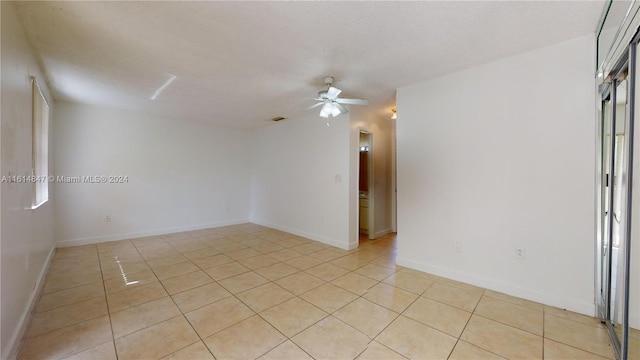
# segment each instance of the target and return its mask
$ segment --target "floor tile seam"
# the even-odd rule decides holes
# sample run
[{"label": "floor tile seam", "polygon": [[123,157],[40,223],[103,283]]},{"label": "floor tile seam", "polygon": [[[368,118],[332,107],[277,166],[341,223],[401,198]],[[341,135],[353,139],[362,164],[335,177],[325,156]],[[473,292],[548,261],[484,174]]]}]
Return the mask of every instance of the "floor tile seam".
[{"label": "floor tile seam", "polygon": [[[88,256],[92,256],[95,254],[88,253],[86,254],[81,254],[64,256],[58,257],[54,254],[51,260],[52,264],[61,261],[67,261],[70,259],[74,259]],[[95,255],[98,256],[99,254],[98,252],[96,248]]]},{"label": "floor tile seam", "polygon": [[[373,300],[371,300],[365,297],[365,295],[369,293],[368,290],[366,293],[361,296],[362,297],[366,300],[367,300],[375,304],[393,312],[401,314],[419,298],[419,296],[415,299],[411,301],[411,302],[406,308],[399,312],[398,311],[388,307],[386,305],[380,304]],[[389,284],[385,284],[383,285],[387,285]]]},{"label": "floor tile seam", "polygon": [[175,351],[170,354],[162,356],[165,357],[177,352],[198,342],[203,340],[198,333],[193,327],[189,321],[184,314],[182,314],[163,320],[157,323],[150,325],[138,330],[129,333],[116,338],[114,334],[112,328],[113,344],[116,351],[116,359],[119,359],[118,352],[117,339],[121,339],[139,332],[152,327],[174,319],[176,319],[182,316],[187,322],[191,327],[199,340],[194,342]]},{"label": "floor tile seam", "polygon": [[[60,264],[59,260],[58,262],[52,260],[50,268],[51,268],[51,274],[55,274],[72,270],[80,270],[76,268],[86,268],[98,265],[101,259],[97,259],[95,260],[87,260],[86,263],[72,264]],[[62,267],[61,270],[57,268]],[[69,267],[71,269],[65,269]]]},{"label": "floor tile seam", "polygon": [[[111,307],[109,307],[109,313],[115,313],[137,306],[161,299],[163,297],[169,297],[171,296],[166,290],[160,281],[156,281],[161,286],[164,291],[164,295],[160,297],[138,303],[134,305],[130,305],[123,308],[115,311],[111,311]],[[152,286],[156,284],[156,282],[151,282],[151,283],[144,284],[138,287],[127,289],[110,294],[105,295],[107,300],[107,304],[109,305],[109,295],[117,294],[121,293],[125,291],[138,290]]]},{"label": "floor tile seam", "polygon": [[[601,325],[605,325],[597,318],[595,317],[591,318],[594,320],[592,324],[588,324],[584,322],[565,317],[544,312],[545,319],[545,321],[547,316],[550,316],[554,318],[569,321],[574,324],[576,324],[594,328],[597,329],[601,328]],[[584,314],[579,314],[582,315]],[[583,315],[586,316],[588,315]]]},{"label": "floor tile seam", "polygon": [[465,325],[458,336],[453,335],[441,330],[434,327],[433,326],[423,322],[423,321],[416,319],[406,314],[409,309],[413,304],[419,300],[421,296],[418,296],[415,300],[400,313],[400,315],[417,322],[437,331],[444,334],[457,339],[460,339],[470,320],[473,314],[471,312],[469,317],[465,323]]},{"label": "floor tile seam", "polygon": [[[223,331],[232,327],[254,316],[259,314],[254,311],[253,309],[249,308],[249,309],[253,314],[243,318],[228,325],[223,328],[217,330],[212,333],[207,335],[203,337],[195,328],[189,319],[185,314],[182,314],[190,324],[191,328],[195,331],[199,338],[204,342],[204,339],[212,336]],[[236,298],[236,300],[240,300],[238,299]]]},{"label": "floor tile seam", "polygon": [[[480,301],[476,304],[476,307],[471,315],[467,321],[456,342],[456,346],[459,341],[463,341],[468,343],[481,349],[488,352],[505,359],[507,359],[507,358],[479,345],[469,342],[463,339],[462,338],[462,337],[466,330],[474,314],[479,316],[481,315],[475,314],[475,310],[477,309],[477,305]],[[544,360],[544,338],[542,338],[542,354],[543,360]],[[455,350],[455,345],[454,348]]]},{"label": "floor tile seam", "polygon": [[[447,359],[449,359],[460,342],[461,341],[460,337],[457,337],[453,346],[449,352],[448,356],[447,354]],[[462,335],[462,331],[460,335],[460,336]],[[465,326],[466,328],[466,323]],[[464,332],[464,329],[463,330]]]},{"label": "floor tile seam", "polygon": [[[430,325],[426,324],[421,321],[409,316],[405,314],[409,309],[420,297],[419,295],[414,301],[401,312],[398,314],[416,322],[417,322],[430,328],[448,336],[454,338],[460,338],[460,337],[464,331],[464,328],[461,332],[460,336],[457,337],[453,335],[449,334]],[[470,315],[469,320],[471,317]],[[469,321],[468,319],[467,322]],[[466,324],[465,327],[466,329]]]},{"label": "floor tile seam", "polygon": [[543,339],[544,337],[543,335],[534,333],[528,330],[523,329],[518,327],[504,322],[499,320],[490,318],[484,315],[479,314],[474,312],[472,316],[474,315],[482,318],[488,320],[493,321],[495,322],[509,327],[526,333],[540,338]]},{"label": "floor tile seam", "polygon": [[[194,333],[195,333],[199,340],[174,352],[174,353],[179,351],[200,341],[202,341],[205,346],[209,352],[213,355],[213,354],[206,344],[204,343],[203,339],[197,331],[186,315],[186,314],[178,305],[172,295],[168,295],[171,300],[176,307],[180,313],[180,316],[182,316]],[[167,294],[169,293],[168,292],[162,283],[161,284]],[[223,298],[216,301],[216,302],[224,299],[228,298],[228,296]],[[203,305],[203,307],[209,305],[208,303],[207,305]],[[197,309],[194,309],[190,311],[193,311]],[[179,316],[177,316],[173,318],[177,318]],[[169,354],[165,356],[168,356],[172,354]],[[209,284],[205,284],[204,286],[208,285]],[[167,321],[169,320],[165,320],[163,321]],[[115,338],[114,341],[115,343]],[[215,355],[214,358],[215,360]]]},{"label": "floor tile seam", "polygon": [[[202,341],[198,335],[198,340],[188,345],[174,351],[170,353],[165,355],[161,358],[158,359],[163,359],[173,355],[183,350],[188,347],[192,346]],[[208,352],[211,353],[210,349],[203,343]],[[116,355],[116,359],[118,359],[117,353]],[[212,354],[211,354],[212,356],[214,355]],[[197,331],[196,334],[197,336]]]},{"label": "floor tile seam", "polygon": [[106,280],[104,280],[104,271],[102,262],[100,259],[99,263],[102,281],[103,291],[103,295],[104,295],[107,308],[107,314],[109,322],[109,329],[111,336],[111,340],[113,344],[114,350],[115,355],[116,353],[116,358],[118,357],[117,346],[116,347],[115,337],[115,333],[113,327],[113,322],[111,316],[111,311],[107,297]]},{"label": "floor tile seam", "polygon": [[[303,352],[309,356],[309,358],[316,360],[316,358],[312,355],[299,344],[297,342],[293,341],[293,337],[301,333],[305,330],[321,321],[322,320],[317,320],[319,321],[301,331],[291,337],[288,337],[287,335],[287,340],[289,341],[299,349]],[[264,355],[259,355],[261,356],[265,355],[263,354]]]},{"label": "floor tile seam", "polygon": [[112,314],[113,314],[138,306],[150,303],[150,302],[155,301],[161,300],[162,298],[149,301],[132,306],[125,309],[120,310],[113,312],[114,313],[109,312],[109,316],[112,330],[112,336],[114,340],[122,338],[137,332],[151,327],[162,323],[166,321],[171,320],[180,316],[184,316],[175,302],[170,296],[168,296],[174,304],[180,313],[179,315],[174,316],[155,322],[137,330],[127,333],[117,337],[115,336],[115,332],[113,329],[113,323],[111,318]]},{"label": "floor tile seam", "polygon": [[[545,315],[543,310],[535,310],[525,306],[511,302],[489,296],[486,296],[487,299],[489,299],[492,301],[497,301],[501,303],[506,303],[506,304],[518,307],[522,311],[530,313],[541,314]],[[483,293],[478,304],[481,302],[482,298],[486,297],[485,296],[484,293],[487,291],[483,291]]]},{"label": "floor tile seam", "polygon": [[[296,296],[298,297],[302,300],[327,313],[331,315],[335,314],[338,311],[351,304],[361,298],[363,298],[363,295],[359,295],[341,287],[333,284],[329,282],[328,282],[324,284],[309,290]],[[356,296],[357,297],[348,302],[332,312],[325,311],[325,310],[307,300],[301,297],[305,294],[317,289],[321,286],[325,285],[325,284],[329,284],[338,288],[342,290],[344,290],[350,293],[351,294]],[[365,300],[370,301],[371,303],[371,301],[365,298]]]},{"label": "floor tile seam", "polygon": [[[66,271],[61,273],[53,272],[49,272],[47,275],[47,282],[48,280],[52,280],[54,281],[69,278],[69,275]],[[102,274],[102,268],[100,267],[96,267],[96,269],[89,272],[83,273],[85,274],[89,274],[93,275],[95,273],[100,273],[101,276]]]},{"label": "floor tile seam", "polygon": [[[291,336],[290,337],[288,336],[278,329],[276,325],[271,322],[265,317],[261,314],[267,310],[267,309],[255,314],[259,316],[271,326],[273,327],[281,333],[286,337],[293,342],[292,338],[300,334],[311,327],[330,316],[332,316],[333,315],[329,313],[310,303],[303,299],[298,296],[295,296],[298,298],[303,301],[304,301],[322,311],[325,315],[321,317],[321,318],[300,330]],[[292,299],[290,299],[286,301],[290,301]],[[302,346],[297,345],[300,347]]]},{"label": "floor tile seam", "polygon": [[[99,280],[89,283],[75,286],[63,289],[48,293],[44,293],[44,292],[39,295],[36,300],[36,308],[39,303],[42,298],[42,297],[58,293],[64,291],[66,291],[84,286],[90,285],[96,283],[102,283],[105,281],[103,280]],[[44,285],[43,287],[43,291],[49,279],[45,277]]]},{"label": "floor tile seam", "polygon": [[[502,355],[496,353],[488,349],[484,348],[481,346],[477,345],[465,340],[460,337],[460,338],[457,339],[456,344],[452,350],[451,354],[449,355],[450,357],[453,352],[453,351],[458,344],[458,343],[463,342],[487,352],[492,354],[502,359],[508,360],[510,359]],[[544,358],[541,359],[544,360]]]},{"label": "floor tile seam", "polygon": [[[328,314],[310,325],[299,331],[290,337],[289,340],[291,341],[304,351],[304,349],[301,344],[298,344],[293,338],[301,334],[310,328],[330,317],[344,324],[350,328],[354,330],[368,338],[369,340],[368,344],[372,341],[374,340],[369,337],[369,336],[365,334],[351,326],[352,325],[347,324],[338,318],[331,314],[326,313]],[[309,355],[314,359],[315,359],[310,353]],[[274,326],[275,328],[275,325],[271,325]]]},{"label": "floor tile seam", "polygon": [[[413,303],[412,304],[408,306],[404,311],[403,309],[402,315],[411,319],[419,322],[430,327],[434,327],[420,320],[405,314],[404,314],[409,308]],[[457,336],[459,338],[462,334],[468,323],[473,315],[474,314],[466,310],[460,309],[456,307],[453,308],[457,309],[457,310],[461,310],[469,314],[469,318],[466,320],[465,325],[460,333],[461,334]],[[446,305],[451,306],[452,308],[453,306],[443,303],[438,302],[441,304]],[[421,297],[419,296],[414,302],[419,300]],[[447,334],[453,337],[457,337],[455,335]],[[432,299],[425,298],[425,299],[430,300]]]},{"label": "floor tile seam", "polygon": [[533,309],[530,307],[521,303],[519,303],[502,298],[494,297],[488,294],[489,290],[490,291],[500,294],[502,294],[494,290],[486,289],[485,287],[485,291],[483,296],[485,296],[494,300],[497,300],[509,303],[515,305],[527,308],[533,311],[544,311],[544,304],[534,302],[534,301],[529,300],[522,298],[520,298],[506,294],[503,294],[509,297],[512,297],[516,299],[527,301],[532,303],[541,305],[542,306],[542,310],[537,310]]},{"label": "floor tile seam", "polygon": [[[186,314],[187,314],[202,308],[216,303],[220,301],[224,300],[235,295],[229,293],[229,295],[224,296],[224,297],[211,302],[194,308],[187,311],[183,311],[178,305],[178,307],[182,314],[186,316]],[[202,287],[209,285],[211,285],[211,283],[207,283],[198,287],[183,291],[184,292]],[[172,298],[172,300],[174,295],[178,295],[176,294],[168,296]],[[175,303],[175,298],[174,301]]]},{"label": "floor tile seam", "polygon": [[38,300],[34,303],[36,304],[33,311],[32,310],[32,315],[40,314],[62,308],[63,307],[75,305],[82,302],[94,300],[104,296],[105,300],[105,304],[107,302],[106,295],[107,294],[100,294],[102,295],[92,296],[92,297],[80,300],[77,300],[73,302],[61,305],[46,309],[47,310],[38,311],[37,308],[39,307],[40,301]]},{"label": "floor tile seam", "polygon": [[449,303],[447,303],[442,300],[436,299],[426,296],[424,296],[424,292],[423,294],[418,296],[418,298],[423,298],[430,301],[436,302],[443,305],[446,305],[455,309],[467,312],[467,313],[474,314],[476,310],[479,299],[478,301],[472,310],[465,309]]},{"label": "floor tile seam", "polygon": [[[281,345],[290,340],[289,339],[286,335],[285,335],[281,333],[284,337],[284,340],[280,342],[276,345],[270,348],[266,351],[260,354],[253,359],[258,359],[276,348]],[[274,329],[277,331],[280,331],[276,329]]]},{"label": "floor tile seam", "polygon": [[250,289],[237,294],[230,294],[233,296],[239,301],[257,314],[268,310],[292,299],[299,296],[286,289],[272,281],[268,282],[270,283],[266,283],[259,286],[258,287],[270,284],[273,284],[284,290],[290,294],[292,295],[292,297],[281,302],[259,311],[255,311],[251,306],[240,298],[237,296],[245,292],[253,290],[254,289]]},{"label": "floor tile seam", "polygon": [[207,276],[209,276],[206,272],[199,268],[196,269],[188,272],[182,273],[176,275],[161,279],[158,276],[152,269],[152,271],[156,277],[160,282],[176,278],[177,277],[194,273],[200,271],[204,272]]},{"label": "floor tile seam", "polygon": [[[407,357],[397,351],[382,343],[374,339],[372,339],[367,345],[364,350],[355,357],[354,360],[357,360],[368,348],[371,343],[375,341],[377,344],[385,348],[403,358],[407,360],[411,359]],[[384,330],[384,329],[379,333],[381,334]]]},{"label": "floor tile seam", "polygon": [[68,359],[82,352],[90,350],[104,345],[110,343],[112,344],[114,349],[114,353],[116,353],[115,341],[112,339],[108,341],[107,341],[83,350],[77,351],[71,354],[67,354],[62,358],[56,359],[59,360],[63,360]]},{"label": "floor tile seam", "polygon": [[182,317],[186,319],[188,322],[188,319],[181,312],[181,314],[170,317],[148,325],[144,327],[128,333],[124,334],[120,336],[116,337],[112,329],[112,335],[114,343],[118,341],[117,340],[125,338],[155,326],[163,323],[169,321]]},{"label": "floor tile seam", "polygon": [[[613,348],[612,350],[609,338],[607,338],[607,344],[611,351],[611,354],[605,356],[601,354],[596,353],[590,350],[579,347],[574,344],[570,344],[560,339],[557,339],[549,337],[543,337],[543,342],[544,344],[544,340],[550,340],[572,348],[575,349],[592,354],[605,358],[612,359],[614,359],[613,352]],[[544,346],[543,349],[544,351]]]},{"label": "floor tile seam", "polygon": [[[340,310],[340,309],[339,309],[330,314],[330,315],[354,329],[368,337],[370,340],[369,343],[373,341],[397,319],[400,317],[401,313],[396,312],[392,310],[390,310],[391,312],[395,314],[394,318],[381,330],[373,337],[369,337],[370,336],[357,329],[353,326],[347,323],[333,314],[337,313],[336,312]],[[367,301],[372,302],[371,301],[361,296],[357,299],[356,299],[349,303],[350,304],[362,298]],[[345,307],[348,305],[343,306],[341,309]]]},{"label": "floor tile seam", "polygon": [[[218,279],[212,278],[214,277],[210,275],[209,274],[206,270],[202,270],[208,275],[215,281],[218,282],[226,280],[234,277],[237,276],[245,274],[249,272],[252,272],[252,270],[247,268],[249,270],[247,271],[229,276],[222,278]],[[223,266],[231,263],[221,264],[220,266]],[[259,274],[257,274],[263,277],[265,277]],[[214,269],[212,268],[214,267],[210,268],[208,269]],[[243,266],[245,265],[239,264]]]},{"label": "floor tile seam", "polygon": [[[25,333],[25,337],[24,335],[20,342],[20,347],[18,355],[24,350],[24,345],[27,340],[34,339],[51,333],[52,332],[79,325],[83,323],[97,319],[103,316],[107,316],[109,320],[109,326],[111,334],[111,340],[115,343],[114,333],[113,331],[111,319],[107,302],[107,314],[100,315],[77,323],[62,327],[30,338],[25,338],[32,324],[33,318],[32,316],[30,320],[29,324],[26,328]],[[83,349],[85,350],[76,351],[69,355],[65,357],[69,357],[88,349]],[[106,301],[106,289],[104,289],[104,282],[103,284],[103,290],[105,293],[103,296],[105,297],[105,303]],[[36,307],[39,302],[39,298],[36,305]],[[45,283],[46,286],[46,280]]]},{"label": "floor tile seam", "polygon": [[[484,297],[485,288],[484,288],[469,284],[463,283],[465,285],[458,285],[454,283],[449,283],[446,281],[453,281],[458,282],[455,280],[437,276],[439,279],[435,281],[441,285],[442,285],[455,288],[459,290],[467,291],[468,290],[481,290]],[[499,300],[500,299],[492,298],[491,299]],[[443,281],[441,283],[441,280],[445,280]],[[501,300],[499,301],[503,301],[505,300]],[[437,275],[432,275],[435,276]]]},{"label": "floor tile seam", "polygon": [[222,284],[219,282],[230,279],[234,277],[243,275],[249,273],[249,272],[247,272],[229,277],[218,282],[210,276],[207,274],[214,282],[216,282],[227,291],[231,293],[231,294],[235,296],[235,295],[251,290],[264,285],[272,281],[263,276],[251,270],[250,272],[254,272],[257,275],[263,278],[269,282],[258,284],[260,285],[253,286],[236,293],[233,292]]},{"label": "floor tile seam", "polygon": [[[49,334],[56,331],[74,326],[105,316],[109,315],[108,311],[107,309],[107,313],[103,314],[96,315],[86,319],[70,324],[49,330],[45,332],[29,337],[28,336],[33,324],[34,317],[30,318],[29,324],[26,328],[23,338],[23,340],[27,340],[39,337],[45,335]],[[106,304],[106,298],[105,301]],[[36,313],[31,313],[34,314]]]}]

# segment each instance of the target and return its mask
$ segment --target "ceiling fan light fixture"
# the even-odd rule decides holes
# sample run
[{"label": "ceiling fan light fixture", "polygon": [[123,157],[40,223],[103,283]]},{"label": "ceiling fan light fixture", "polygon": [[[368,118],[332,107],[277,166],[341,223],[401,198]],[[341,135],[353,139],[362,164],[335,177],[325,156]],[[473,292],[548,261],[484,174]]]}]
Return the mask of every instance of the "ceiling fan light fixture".
[{"label": "ceiling fan light fixture", "polygon": [[356,99],[340,98],[339,96],[343,90],[334,87],[332,85],[335,79],[331,76],[327,76],[322,79],[328,87],[326,90],[322,90],[318,92],[318,97],[314,99],[319,102],[307,108],[307,110],[322,106],[319,116],[324,118],[335,117],[349,112],[349,110],[341,104],[358,105],[368,105],[367,101],[363,99]]},{"label": "ceiling fan light fixture", "polygon": [[325,103],[320,112],[320,117],[327,118],[331,115],[334,116],[333,114],[334,110],[334,107],[332,103],[330,102],[325,102]]}]

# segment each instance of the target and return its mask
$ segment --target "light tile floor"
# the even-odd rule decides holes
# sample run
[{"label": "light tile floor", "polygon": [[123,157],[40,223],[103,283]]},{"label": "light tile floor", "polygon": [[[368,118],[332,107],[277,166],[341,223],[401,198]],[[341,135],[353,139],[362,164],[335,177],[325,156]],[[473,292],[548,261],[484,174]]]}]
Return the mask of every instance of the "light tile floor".
[{"label": "light tile floor", "polygon": [[596,319],[435,276],[395,265],[395,236],[387,236],[377,240],[362,241],[358,250],[346,251],[275,230],[251,224],[233,226],[85,246],[58,249],[19,353],[19,359],[360,359],[595,359],[613,358],[606,331]]}]

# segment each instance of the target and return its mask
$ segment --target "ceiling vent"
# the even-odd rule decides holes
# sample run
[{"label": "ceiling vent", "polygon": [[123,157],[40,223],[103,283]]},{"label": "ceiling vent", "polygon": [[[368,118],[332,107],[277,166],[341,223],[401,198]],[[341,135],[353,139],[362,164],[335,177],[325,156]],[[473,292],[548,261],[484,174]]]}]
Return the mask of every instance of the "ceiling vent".
[{"label": "ceiling vent", "polygon": [[280,116],[276,117],[275,117],[270,120],[276,122],[284,120],[287,118]]}]

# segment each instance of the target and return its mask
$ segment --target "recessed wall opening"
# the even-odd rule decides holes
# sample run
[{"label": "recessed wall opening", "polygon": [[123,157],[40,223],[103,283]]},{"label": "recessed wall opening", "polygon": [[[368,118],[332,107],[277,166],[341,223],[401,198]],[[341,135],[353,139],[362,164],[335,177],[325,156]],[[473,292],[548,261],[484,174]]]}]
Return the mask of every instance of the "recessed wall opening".
[{"label": "recessed wall opening", "polygon": [[372,134],[360,129],[359,137],[358,196],[359,244],[375,237],[373,193],[374,188],[373,183],[374,178],[373,169],[373,147]]}]

